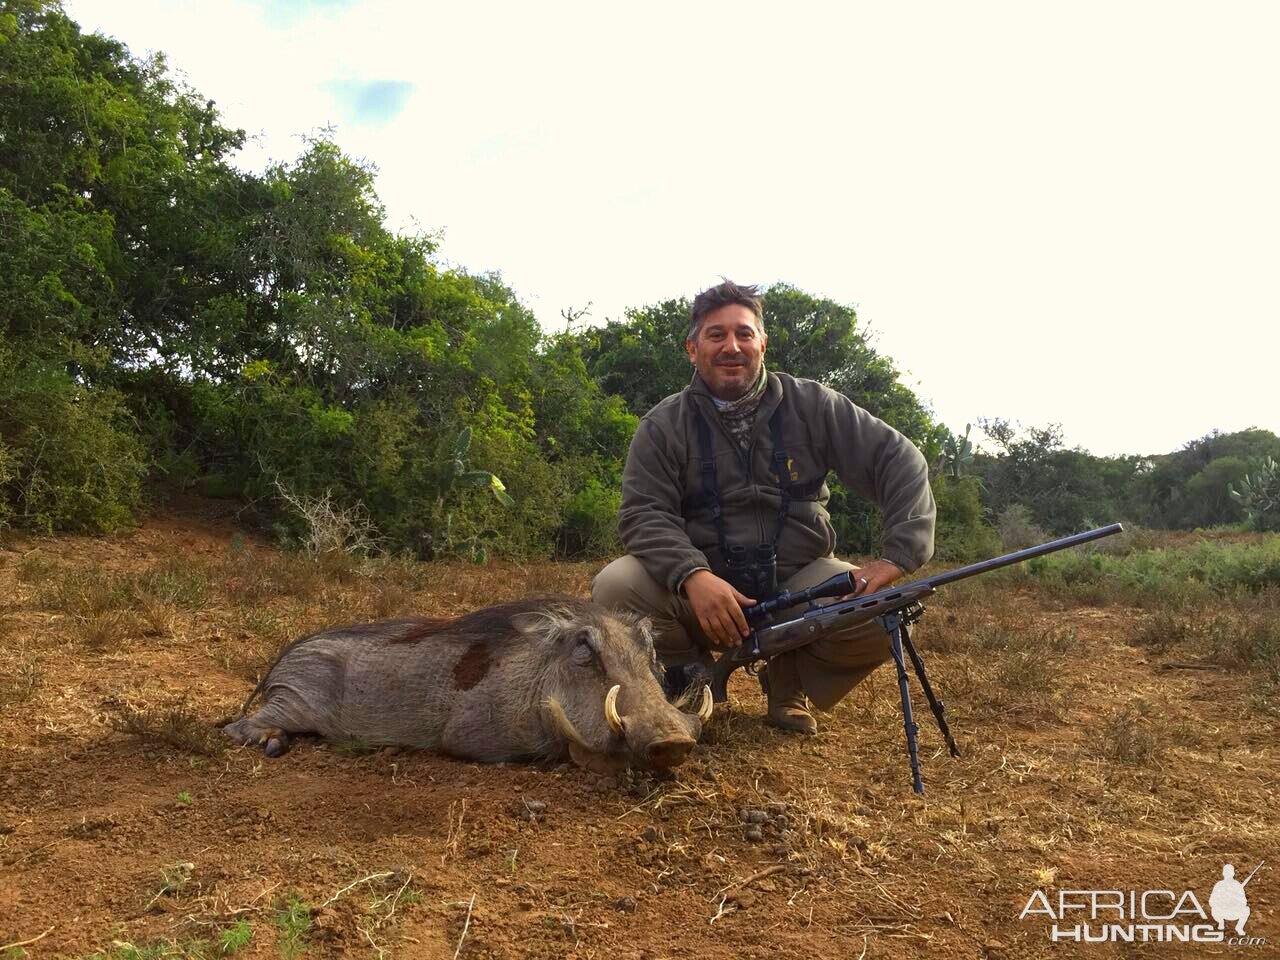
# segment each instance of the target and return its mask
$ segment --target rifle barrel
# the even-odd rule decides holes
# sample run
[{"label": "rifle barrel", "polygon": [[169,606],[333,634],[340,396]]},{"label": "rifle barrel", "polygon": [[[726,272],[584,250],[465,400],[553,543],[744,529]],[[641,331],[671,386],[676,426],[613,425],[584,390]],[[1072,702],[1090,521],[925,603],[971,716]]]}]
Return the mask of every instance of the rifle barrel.
[{"label": "rifle barrel", "polygon": [[998,557],[978,562],[928,578],[921,581],[935,587],[954,582],[972,576],[1008,566],[1067,548],[1096,540],[1121,532],[1123,528],[1121,523],[1113,523],[1108,525],[1061,538]]}]

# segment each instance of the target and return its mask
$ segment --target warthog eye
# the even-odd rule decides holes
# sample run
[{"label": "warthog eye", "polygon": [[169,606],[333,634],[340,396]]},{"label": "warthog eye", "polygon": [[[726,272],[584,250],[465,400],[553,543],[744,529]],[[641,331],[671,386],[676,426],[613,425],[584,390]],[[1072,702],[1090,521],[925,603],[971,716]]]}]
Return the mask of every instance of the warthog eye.
[{"label": "warthog eye", "polygon": [[586,666],[598,661],[598,654],[592,643],[591,631],[587,629],[582,629],[572,636],[573,646],[568,657],[575,666]]}]

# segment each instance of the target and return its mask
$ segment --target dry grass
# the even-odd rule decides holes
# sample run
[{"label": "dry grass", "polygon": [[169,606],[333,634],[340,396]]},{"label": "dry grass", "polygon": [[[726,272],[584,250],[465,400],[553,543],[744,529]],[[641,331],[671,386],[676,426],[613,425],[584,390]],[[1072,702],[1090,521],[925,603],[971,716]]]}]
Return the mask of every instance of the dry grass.
[{"label": "dry grass", "polygon": [[16,650],[14,656],[6,660],[0,668],[4,672],[0,679],[0,707],[10,707],[28,703],[32,700],[44,681],[44,671],[39,661],[29,654],[24,644]]},{"label": "dry grass", "polygon": [[1139,622],[1130,640],[1133,645],[1147,649],[1156,654],[1162,654],[1186,640],[1192,634],[1194,625],[1186,614],[1161,610]]},{"label": "dry grass", "polygon": [[193,610],[201,609],[208,601],[210,589],[209,571],[200,565],[168,559],[129,578],[129,587],[137,600],[164,604],[174,608]]},{"label": "dry grass", "polygon": [[70,617],[88,618],[127,607],[132,598],[123,578],[113,574],[76,569],[68,569],[43,580],[36,595],[36,605],[40,609],[63,614]]},{"label": "dry grass", "polygon": [[138,620],[132,612],[121,610],[107,610],[86,615],[74,615],[67,620],[67,636],[75,644],[93,652],[102,652],[116,649],[127,639],[138,632]]},{"label": "dry grass", "polygon": [[1256,678],[1250,685],[1248,692],[1247,704],[1251,713],[1273,717],[1280,717],[1280,670]]},{"label": "dry grass", "polygon": [[145,746],[161,745],[204,756],[218,756],[225,752],[230,743],[211,722],[196,712],[187,697],[176,701],[152,706],[137,706],[120,699],[109,700],[104,705],[112,728],[138,738]]},{"label": "dry grass", "polygon": [[1221,609],[1206,620],[1198,632],[1197,638],[1209,660],[1232,669],[1264,668],[1273,672],[1280,669],[1280,617],[1274,611],[1251,608],[1231,608]]},{"label": "dry grass", "polygon": [[15,570],[16,577],[19,582],[30,584],[41,583],[49,578],[57,568],[56,564],[46,557],[38,549],[33,549],[24,554],[18,563]]},{"label": "dry grass", "polygon": [[1164,741],[1167,731],[1157,730],[1158,717],[1149,701],[1141,698],[1135,698],[1110,715],[1099,731],[1099,738],[1094,747],[1095,753],[1102,758],[1120,763],[1136,765],[1147,765],[1157,761],[1165,750]]},{"label": "dry grass", "polygon": [[1069,661],[1086,650],[1073,626],[1030,614],[1031,604],[1008,590],[991,590],[979,593],[972,587],[953,598],[949,586],[946,596],[935,602],[921,629],[924,651],[940,695],[962,711],[981,718],[999,714],[1025,722],[1060,719],[1071,687],[1061,679],[1070,673]]},{"label": "dry grass", "polygon": [[138,600],[137,620],[144,636],[168,639],[174,637],[178,631],[180,622],[179,610],[174,604],[148,596],[141,596]]},{"label": "dry grass", "polygon": [[1280,670],[1280,608],[1275,607],[1271,597],[1251,597],[1245,596],[1228,603],[1217,603],[1208,608],[1191,611],[1160,611],[1144,619],[1135,630],[1131,643],[1157,654],[1166,654],[1176,650],[1192,658],[1199,658],[1232,670],[1262,669],[1268,671]]},{"label": "dry grass", "polygon": [[412,594],[406,588],[395,582],[375,582],[365,600],[363,610],[366,617],[371,620],[380,620],[387,619],[410,612],[412,608]]}]

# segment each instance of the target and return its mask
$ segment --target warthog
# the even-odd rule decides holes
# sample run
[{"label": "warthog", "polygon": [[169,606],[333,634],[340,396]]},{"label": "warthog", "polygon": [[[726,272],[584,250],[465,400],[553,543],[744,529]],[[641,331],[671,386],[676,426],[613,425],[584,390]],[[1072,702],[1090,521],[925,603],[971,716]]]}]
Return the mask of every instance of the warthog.
[{"label": "warthog", "polygon": [[711,712],[710,690],[704,687],[695,713],[687,713],[667,702],[658,679],[658,668],[648,623],[589,602],[565,597],[540,597],[487,607],[455,620],[415,618],[329,629],[289,644],[247,700],[242,715],[261,693],[263,701],[257,711],[223,727],[227,736],[244,745],[262,744],[268,757],[286,753],[291,733],[314,733],[331,740],[442,749],[459,757],[488,762],[569,756],[580,765],[601,773],[617,770],[631,762],[653,768],[675,767],[687,757]]}]

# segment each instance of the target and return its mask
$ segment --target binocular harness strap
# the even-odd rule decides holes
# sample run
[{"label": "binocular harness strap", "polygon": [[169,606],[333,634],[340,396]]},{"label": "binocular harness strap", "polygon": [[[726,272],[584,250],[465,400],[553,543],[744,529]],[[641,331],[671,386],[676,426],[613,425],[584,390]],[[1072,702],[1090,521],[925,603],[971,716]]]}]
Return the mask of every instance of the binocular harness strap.
[{"label": "binocular harness strap", "polygon": [[695,422],[700,452],[700,470],[704,492],[704,500],[709,506],[717,533],[722,556],[728,558],[728,546],[718,488],[718,484],[709,425],[695,404],[694,409]]},{"label": "binocular harness strap", "polygon": [[[700,450],[699,463],[704,492],[703,501],[709,507],[717,533],[722,556],[727,558],[729,554],[719,490],[710,428],[701,411],[694,405],[695,426]],[[773,447],[770,468],[777,480],[781,493],[779,508],[771,546],[776,549],[788,515],[793,492],[793,485],[788,464],[790,460],[783,445],[781,423],[781,405],[770,418],[769,425]]]}]

